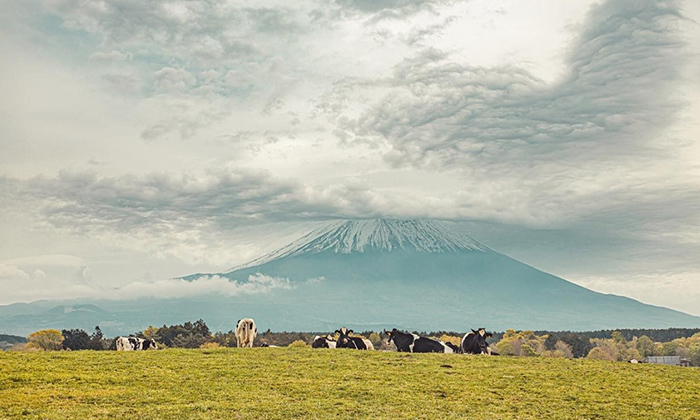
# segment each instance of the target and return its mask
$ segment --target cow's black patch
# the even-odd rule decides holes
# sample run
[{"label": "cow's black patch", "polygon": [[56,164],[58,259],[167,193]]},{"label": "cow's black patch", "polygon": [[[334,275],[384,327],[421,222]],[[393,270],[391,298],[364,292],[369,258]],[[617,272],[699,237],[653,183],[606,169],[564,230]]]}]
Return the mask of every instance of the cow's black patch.
[{"label": "cow's black patch", "polygon": [[389,342],[393,341],[396,347],[398,352],[411,352],[411,347],[415,339],[413,335],[399,331],[395,328],[390,332],[386,334],[389,336]]}]

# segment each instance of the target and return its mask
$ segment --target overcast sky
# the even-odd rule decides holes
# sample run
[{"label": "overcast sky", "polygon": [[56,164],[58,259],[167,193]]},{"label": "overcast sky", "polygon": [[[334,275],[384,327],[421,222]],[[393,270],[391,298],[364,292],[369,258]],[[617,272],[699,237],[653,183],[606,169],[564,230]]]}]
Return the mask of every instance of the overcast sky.
[{"label": "overcast sky", "polygon": [[[260,255],[329,220],[382,217],[444,219],[491,247],[531,265],[597,291],[620,294],[700,316],[700,2],[625,0],[616,1],[358,0],[318,1],[134,0],[4,0],[0,30],[0,304],[45,298],[102,297],[115,286],[148,294],[167,287],[167,279],[196,272],[217,272]],[[226,290],[226,285],[209,281],[201,290]]]}]

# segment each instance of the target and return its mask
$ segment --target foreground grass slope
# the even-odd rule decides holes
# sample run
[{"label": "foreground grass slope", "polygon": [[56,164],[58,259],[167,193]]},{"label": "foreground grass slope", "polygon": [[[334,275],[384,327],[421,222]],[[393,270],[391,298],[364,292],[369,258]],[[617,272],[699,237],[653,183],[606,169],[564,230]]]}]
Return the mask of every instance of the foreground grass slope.
[{"label": "foreground grass slope", "polygon": [[445,419],[479,415],[492,419],[533,418],[581,419],[610,418],[700,419],[700,369],[561,359],[492,357],[436,354],[414,354],[281,348],[223,349],[208,350],[172,349],[154,352],[91,352],[0,353],[0,418],[82,419],[91,418],[223,418],[407,418]]}]

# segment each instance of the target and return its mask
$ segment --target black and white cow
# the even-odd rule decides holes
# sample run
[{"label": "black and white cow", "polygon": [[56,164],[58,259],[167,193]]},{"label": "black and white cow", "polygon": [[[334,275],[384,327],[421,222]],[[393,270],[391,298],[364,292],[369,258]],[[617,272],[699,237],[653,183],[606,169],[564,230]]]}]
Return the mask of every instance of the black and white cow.
[{"label": "black and white cow", "polygon": [[147,350],[151,349],[156,350],[157,346],[155,340],[151,339],[146,339],[134,337],[118,337],[116,340],[116,347],[117,351],[126,351]]},{"label": "black and white cow", "polygon": [[395,328],[390,332],[385,333],[389,336],[389,342],[393,341],[399,352],[426,353],[455,353],[453,347],[441,341],[425,337],[421,337],[416,334],[412,334],[401,332]]},{"label": "black and white cow", "polygon": [[336,346],[338,348],[346,348],[362,350],[374,350],[372,343],[368,339],[361,337],[350,337],[349,334],[353,333],[353,330],[349,330],[345,327],[343,327],[338,330],[334,331],[339,335]]},{"label": "black and white cow", "polygon": [[336,348],[336,341],[334,340],[329,336],[320,336],[316,335],[312,343],[312,348]]},{"label": "black and white cow", "polygon": [[492,337],[492,333],[487,333],[484,328],[480,328],[477,330],[473,330],[465,335],[462,340],[461,347],[464,354],[475,354],[498,355],[498,353],[492,351],[487,342],[486,339]]},{"label": "black and white cow", "polygon": [[237,341],[237,347],[252,347],[255,339],[257,335],[257,328],[255,323],[253,319],[249,318],[245,318],[237,321],[235,333]]}]

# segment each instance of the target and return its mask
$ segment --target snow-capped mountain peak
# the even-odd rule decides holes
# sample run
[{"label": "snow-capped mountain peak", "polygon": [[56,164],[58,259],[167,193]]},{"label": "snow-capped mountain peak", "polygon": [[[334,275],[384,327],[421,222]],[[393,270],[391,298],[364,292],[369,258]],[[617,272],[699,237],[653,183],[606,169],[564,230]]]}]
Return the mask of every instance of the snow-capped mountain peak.
[{"label": "snow-capped mountain peak", "polygon": [[231,270],[231,271],[262,264],[281,258],[310,253],[330,252],[342,254],[373,251],[386,252],[400,249],[419,252],[435,253],[465,251],[486,251],[488,248],[469,236],[455,232],[445,225],[439,222],[428,220],[370,219],[372,220],[356,220],[336,222],[315,230],[286,246]]}]

